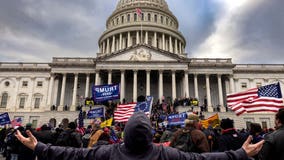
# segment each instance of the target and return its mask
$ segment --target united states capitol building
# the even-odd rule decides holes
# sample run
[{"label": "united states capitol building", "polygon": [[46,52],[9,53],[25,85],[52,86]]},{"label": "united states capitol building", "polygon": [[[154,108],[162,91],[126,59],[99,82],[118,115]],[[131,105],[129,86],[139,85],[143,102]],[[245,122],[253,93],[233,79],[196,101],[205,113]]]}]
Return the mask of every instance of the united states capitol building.
[{"label": "united states capitol building", "polygon": [[[77,106],[83,104],[84,98],[92,96],[92,86],[106,84],[120,84],[120,102],[124,99],[128,102],[137,102],[137,97],[151,95],[156,100],[166,99],[171,101],[177,98],[190,97],[196,97],[202,105],[206,97],[208,109],[204,117],[208,117],[216,113],[216,108],[220,107],[219,118],[234,118],[236,128],[246,128],[247,122],[256,122],[267,128],[274,128],[274,113],[246,113],[238,117],[226,108],[226,94],[242,91],[255,87],[280,81],[282,87],[284,80],[284,65],[264,64],[233,64],[231,59],[213,59],[188,57],[185,51],[186,41],[179,29],[179,23],[177,19],[169,9],[165,0],[120,0],[116,8],[106,21],[106,29],[102,34],[98,42],[99,48],[99,53],[93,57],[53,57],[52,62],[40,63],[22,63],[0,62],[0,113],[8,112],[11,119],[21,117],[24,124],[29,122],[38,127],[42,124],[51,121],[57,126],[64,117],[73,120],[78,116]],[[137,13],[136,8],[141,8],[142,14]]]}]

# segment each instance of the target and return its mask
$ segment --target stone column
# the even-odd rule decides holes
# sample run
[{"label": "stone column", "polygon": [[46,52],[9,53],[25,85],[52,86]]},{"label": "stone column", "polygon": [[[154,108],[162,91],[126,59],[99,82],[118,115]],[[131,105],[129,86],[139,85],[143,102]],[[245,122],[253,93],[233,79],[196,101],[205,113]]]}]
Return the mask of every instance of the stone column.
[{"label": "stone column", "polygon": [[66,73],[63,73],[62,84],[61,90],[60,101],[60,105],[58,109],[58,111],[63,111],[63,108],[65,104],[64,105],[65,101],[64,103],[65,94],[66,82],[66,75],[67,77]]},{"label": "stone column", "polygon": [[74,78],[74,84],[73,89],[72,104],[70,110],[71,111],[75,111],[76,109],[77,95],[78,80],[78,73],[74,73],[75,77]]},{"label": "stone column", "polygon": [[130,47],[131,45],[131,41],[130,32],[128,32],[127,37],[127,47]]},{"label": "stone column", "polygon": [[89,97],[89,92],[90,78],[90,73],[87,73],[86,76],[86,80],[85,93],[85,98],[88,97]]},{"label": "stone column", "polygon": [[111,52],[112,54],[115,50],[115,36],[113,34],[112,43]]},{"label": "stone column", "polygon": [[119,42],[119,50],[123,49],[122,48],[122,33],[120,33]]},{"label": "stone column", "polygon": [[178,45],[177,38],[175,38],[175,53],[178,54]]},{"label": "stone column", "polygon": [[103,41],[103,43],[102,52],[105,53],[106,52],[105,47],[105,41]]},{"label": "stone column", "polygon": [[121,70],[121,75],[120,90],[121,90],[120,95],[120,102],[123,102],[123,100],[125,97],[125,71],[123,70]]},{"label": "stone column", "polygon": [[169,40],[169,50],[172,54],[173,52],[173,48],[172,41],[172,37],[170,35]]},{"label": "stone column", "polygon": [[34,86],[35,80],[36,78],[35,77],[31,77],[31,90],[29,94],[27,102],[28,106],[30,106],[30,110],[32,110],[34,108],[33,99],[34,90],[35,86],[34,88],[35,84]]},{"label": "stone column", "polygon": [[208,74],[206,74],[206,94],[208,106],[207,105],[208,111],[209,112],[213,112],[212,104],[211,100],[210,87],[210,79]]},{"label": "stone column", "polygon": [[127,48],[126,47],[126,37],[123,37],[122,40],[122,48],[121,49]]},{"label": "stone column", "polygon": [[199,101],[198,85],[198,75],[196,74],[194,74],[194,85],[195,99],[196,97]]},{"label": "stone column", "polygon": [[217,76],[218,78],[218,85],[219,99],[219,103],[221,111],[221,112],[225,112],[226,111],[224,107],[223,98],[222,82],[221,75],[218,74]]},{"label": "stone column", "polygon": [[146,70],[146,96],[150,96],[150,76],[151,70]]},{"label": "stone column", "polygon": [[185,92],[185,97],[189,97],[189,84],[188,75],[188,71],[186,71],[188,70],[184,71],[184,79],[185,79],[184,83],[185,85],[184,84]]},{"label": "stone column", "polygon": [[139,31],[136,31],[136,44],[139,44],[140,39],[139,35]]},{"label": "stone column", "polygon": [[162,102],[163,90],[163,71],[161,70],[159,70],[159,96],[160,102]]},{"label": "stone column", "polygon": [[179,54],[182,54],[182,45],[180,40],[179,45]]},{"label": "stone column", "polygon": [[49,85],[48,94],[47,107],[51,107],[51,103],[52,97],[53,93],[52,95],[53,90],[54,80],[55,79],[54,74],[51,73],[50,77],[50,81]]},{"label": "stone column", "polygon": [[176,81],[175,70],[172,70],[172,100],[174,101],[176,98]]},{"label": "stone column", "polygon": [[134,70],[133,73],[133,102],[137,102],[137,75],[138,71],[136,70]]},{"label": "stone column", "polygon": [[148,31],[146,31],[145,34],[145,44],[148,44]]},{"label": "stone column", "polygon": [[[21,83],[20,85],[21,79],[21,77],[16,77],[16,83],[15,92],[17,96],[19,94],[19,90]],[[18,98],[16,97],[17,98],[13,101],[15,102],[14,105],[11,105],[15,107],[11,108],[11,112],[12,111],[16,112],[17,108],[18,108],[16,100]]]},{"label": "stone column", "polygon": [[107,42],[106,53],[110,53],[110,41],[108,37]]},{"label": "stone column", "polygon": [[112,84],[112,70],[108,70],[108,84]]},{"label": "stone column", "polygon": [[163,32],[162,37],[162,49],[165,50],[165,34]]},{"label": "stone column", "polygon": [[98,70],[96,70],[95,81],[95,85],[99,85],[100,81],[100,80],[99,77],[100,79],[99,75],[100,71]]},{"label": "stone column", "polygon": [[235,92],[234,83],[233,75],[231,75],[230,78],[230,93],[234,93]]},{"label": "stone column", "polygon": [[154,37],[153,44],[154,42],[153,47],[157,47],[157,32],[154,32]]}]

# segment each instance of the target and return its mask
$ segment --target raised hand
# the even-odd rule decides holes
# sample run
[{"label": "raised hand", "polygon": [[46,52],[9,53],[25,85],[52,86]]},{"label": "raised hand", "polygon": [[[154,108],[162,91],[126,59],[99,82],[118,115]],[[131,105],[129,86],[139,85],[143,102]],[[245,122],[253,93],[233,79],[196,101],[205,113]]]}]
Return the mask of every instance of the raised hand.
[{"label": "raised hand", "polygon": [[245,151],[249,157],[251,157],[257,154],[261,149],[263,145],[264,141],[264,140],[261,141],[255,144],[251,144],[252,136],[249,136],[242,146],[242,147]]},{"label": "raised hand", "polygon": [[29,148],[33,150],[34,150],[38,142],[36,138],[32,135],[32,134],[28,129],[26,132],[28,136],[27,138],[23,136],[19,130],[17,130],[17,133],[16,131],[15,135],[19,141]]}]

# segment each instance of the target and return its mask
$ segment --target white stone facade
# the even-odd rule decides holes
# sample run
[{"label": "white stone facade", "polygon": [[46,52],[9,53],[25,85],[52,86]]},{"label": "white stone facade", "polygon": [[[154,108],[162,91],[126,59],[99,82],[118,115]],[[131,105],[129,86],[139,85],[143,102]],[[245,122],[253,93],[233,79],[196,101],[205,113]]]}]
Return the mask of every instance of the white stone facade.
[{"label": "white stone facade", "polygon": [[[133,1],[127,0],[120,0],[116,9],[107,20],[107,30],[103,33],[98,43],[100,51],[95,58],[54,57],[51,63],[14,63],[0,62],[0,113],[9,112],[11,119],[22,116],[24,124],[30,122],[37,127],[53,118],[58,124],[64,117],[74,121],[78,116],[77,106],[83,104],[84,97],[92,97],[92,85],[119,83],[121,88],[121,101],[125,98],[127,102],[137,101],[137,97],[141,95],[145,96],[150,95],[154,96],[155,101],[164,98],[171,101],[176,98],[193,97],[198,98],[201,106],[206,95],[208,103],[208,112],[204,113],[206,117],[215,114],[216,107],[220,106],[219,118],[234,118],[236,128],[246,128],[246,122],[259,122],[265,127],[272,128],[274,124],[274,113],[244,114],[238,117],[232,112],[226,112],[226,94],[240,91],[279,81],[283,87],[284,79],[284,65],[242,64],[233,64],[231,59],[217,59],[187,58],[184,50],[186,42],[183,36],[178,30],[178,21],[168,8],[167,3],[163,0],[137,0]],[[135,8],[141,8],[145,17],[137,15]]]}]

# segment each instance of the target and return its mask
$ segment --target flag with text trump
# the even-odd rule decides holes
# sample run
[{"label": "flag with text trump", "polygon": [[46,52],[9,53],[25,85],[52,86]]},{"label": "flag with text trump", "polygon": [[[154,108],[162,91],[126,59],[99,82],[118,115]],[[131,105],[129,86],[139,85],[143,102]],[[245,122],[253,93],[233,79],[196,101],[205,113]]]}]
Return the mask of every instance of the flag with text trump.
[{"label": "flag with text trump", "polygon": [[271,85],[262,86],[258,88],[253,88],[246,91],[241,92],[227,95],[227,103],[228,107],[236,113],[236,115],[240,115],[244,113],[262,112],[266,111],[267,112],[276,112],[280,109],[278,108],[283,108],[283,100],[280,86],[279,81],[278,83],[270,84]]}]

